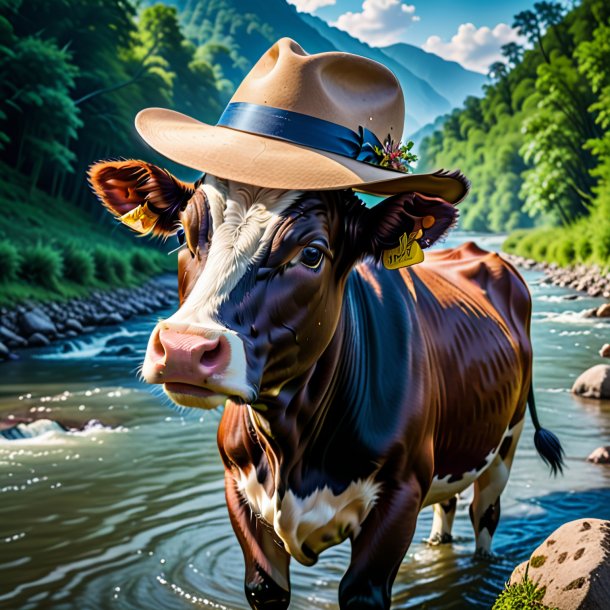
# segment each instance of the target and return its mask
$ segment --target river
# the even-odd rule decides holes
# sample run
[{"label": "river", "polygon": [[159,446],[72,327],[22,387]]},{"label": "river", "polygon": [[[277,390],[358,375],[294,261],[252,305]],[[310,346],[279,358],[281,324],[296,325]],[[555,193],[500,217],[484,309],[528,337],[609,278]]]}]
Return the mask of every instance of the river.
[{"label": "river", "polygon": [[[223,495],[223,470],[214,440],[220,412],[178,412],[156,390],[141,383],[136,376],[149,333],[162,312],[81,338],[25,353],[20,360],[0,365],[0,416],[4,417],[32,412],[54,419],[83,423],[99,419],[81,432],[49,431],[26,440],[0,441],[0,607],[12,610],[57,609],[176,610],[194,607],[240,609],[247,607],[243,593],[241,552],[231,529]],[[456,540],[452,546],[429,547],[422,541],[431,527],[431,508],[421,513],[413,542],[395,581],[393,608],[488,608],[512,571],[553,530],[566,521],[582,517],[610,519],[610,468],[585,463],[586,456],[599,445],[610,445],[610,404],[576,399],[568,391],[577,374],[602,360],[596,354],[602,343],[610,341],[610,322],[579,317],[580,310],[601,304],[602,300],[580,295],[573,301],[563,298],[574,291],[541,285],[541,273],[525,272],[534,298],[533,335],[535,354],[535,385],[541,422],[559,436],[567,452],[566,474],[553,479],[533,448],[533,427],[528,417],[508,486],[502,497],[502,518],[494,539],[495,561],[483,562],[472,559],[474,540],[468,516],[468,493],[459,506],[454,529]],[[337,608],[337,589],[350,557],[348,542],[327,551],[313,568],[292,562],[292,609]],[[477,237],[478,242],[491,250],[500,246],[500,237]],[[452,245],[471,236],[457,233],[446,244]]]}]

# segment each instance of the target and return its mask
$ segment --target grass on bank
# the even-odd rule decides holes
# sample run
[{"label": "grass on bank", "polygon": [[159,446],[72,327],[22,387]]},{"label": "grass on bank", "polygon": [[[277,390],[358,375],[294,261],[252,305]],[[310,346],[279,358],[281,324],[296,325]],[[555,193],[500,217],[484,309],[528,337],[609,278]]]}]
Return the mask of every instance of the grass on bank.
[{"label": "grass on bank", "polygon": [[527,230],[523,229],[512,232],[504,242],[502,248],[506,252],[543,262],[555,263],[563,267],[582,263],[590,265],[597,265],[602,268],[610,268],[610,240],[606,241],[595,238],[590,229],[589,223],[581,222],[567,227],[536,228]]},{"label": "grass on bank", "polygon": [[[151,276],[176,269],[175,256],[168,256],[152,241],[140,238],[112,222],[97,220],[90,210],[80,209],[61,200],[55,199],[41,191],[30,189],[27,179],[0,165],[3,177],[0,184],[0,305],[12,305],[25,300],[59,300],[85,296],[95,289],[108,290],[122,286],[137,286]],[[172,247],[168,244],[162,248],[167,251]]]},{"label": "grass on bank", "polygon": [[542,602],[545,592],[545,587],[540,587],[527,577],[527,571],[522,582],[511,585],[507,583],[504,590],[500,594],[493,605],[492,610],[559,610],[546,605]]}]

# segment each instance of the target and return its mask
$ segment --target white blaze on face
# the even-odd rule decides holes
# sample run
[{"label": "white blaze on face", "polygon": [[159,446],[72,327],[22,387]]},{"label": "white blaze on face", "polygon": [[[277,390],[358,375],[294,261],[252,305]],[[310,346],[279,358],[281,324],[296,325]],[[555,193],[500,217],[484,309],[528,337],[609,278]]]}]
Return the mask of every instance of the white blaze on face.
[{"label": "white blaze on face", "polygon": [[209,338],[224,337],[230,348],[230,358],[227,366],[221,372],[201,382],[216,394],[213,399],[196,398],[186,402],[178,396],[170,396],[181,404],[210,408],[223,401],[223,397],[238,396],[247,402],[253,400],[255,392],[247,381],[246,354],[243,342],[234,331],[223,326],[217,317],[221,305],[229,299],[231,293],[251,267],[263,256],[283,212],[301,196],[301,192],[261,188],[207,176],[201,188],[205,194],[208,204],[212,231],[205,266],[188,296],[178,311],[160,324],[161,329],[170,329],[186,335],[190,333],[201,334]]},{"label": "white blaze on face", "polygon": [[217,314],[220,307],[249,269],[262,256],[282,213],[301,196],[301,192],[261,188],[230,181],[223,181],[208,175],[202,187],[208,202],[212,225],[212,236],[205,268],[181,308],[168,321],[218,327]]}]

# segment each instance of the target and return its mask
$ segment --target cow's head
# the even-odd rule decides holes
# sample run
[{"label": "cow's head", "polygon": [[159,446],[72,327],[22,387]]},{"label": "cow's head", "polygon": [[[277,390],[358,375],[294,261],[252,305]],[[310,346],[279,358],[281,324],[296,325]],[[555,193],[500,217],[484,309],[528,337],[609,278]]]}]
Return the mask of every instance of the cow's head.
[{"label": "cow's head", "polygon": [[369,209],[350,190],[307,192],[266,189],[218,179],[208,176],[197,185],[183,184],[164,171],[141,161],[96,163],[89,172],[92,185],[104,204],[116,215],[139,231],[169,236],[182,226],[187,242],[179,254],[179,279],[180,309],[170,317],[158,323],[150,338],[143,368],[143,375],[149,383],[162,384],[172,400],[188,407],[213,408],[229,398],[249,404],[265,403],[265,397],[277,396],[284,385],[307,374],[327,348],[334,336],[341,313],[346,278],[355,264],[366,256],[380,261],[383,251],[397,246],[402,235],[416,232],[422,247],[428,247],[448,230],[457,216],[454,206],[440,199],[409,193],[398,194]]}]

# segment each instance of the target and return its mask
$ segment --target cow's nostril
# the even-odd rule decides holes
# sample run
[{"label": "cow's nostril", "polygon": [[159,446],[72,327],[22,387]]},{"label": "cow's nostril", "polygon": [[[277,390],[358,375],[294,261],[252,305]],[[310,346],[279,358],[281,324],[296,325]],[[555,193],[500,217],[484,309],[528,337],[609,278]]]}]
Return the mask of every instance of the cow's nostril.
[{"label": "cow's nostril", "polygon": [[148,355],[154,362],[164,361],[166,356],[166,351],[161,339],[160,329],[157,325],[152,334],[149,342]]},{"label": "cow's nostril", "polygon": [[215,364],[219,360],[223,347],[219,338],[214,346],[210,346],[210,349],[206,349],[202,354],[201,359],[201,363],[206,366],[211,366]]}]

